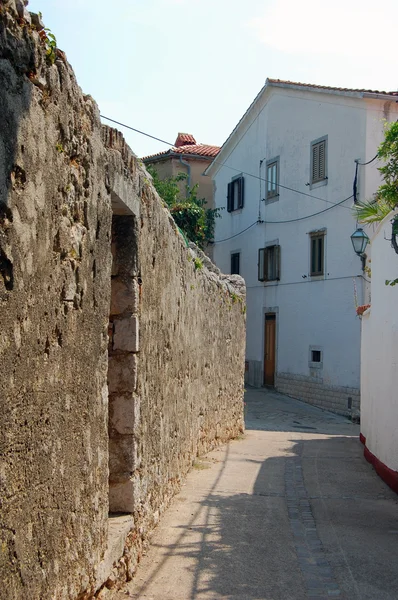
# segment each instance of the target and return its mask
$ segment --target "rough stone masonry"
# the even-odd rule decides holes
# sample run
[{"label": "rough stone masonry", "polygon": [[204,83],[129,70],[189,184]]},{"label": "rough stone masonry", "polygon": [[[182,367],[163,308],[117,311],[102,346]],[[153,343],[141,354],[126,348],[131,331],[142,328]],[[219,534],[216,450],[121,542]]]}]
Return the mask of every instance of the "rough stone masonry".
[{"label": "rough stone masonry", "polygon": [[243,386],[245,319],[245,287],[239,276],[223,276],[194,245],[188,248],[168,212],[154,190],[148,174],[118,132],[101,125],[98,108],[91,97],[83,95],[63,52],[56,50],[48,56],[48,41],[39,15],[30,14],[22,0],[0,1],[0,537],[0,598],[6,600],[69,600],[107,597],[121,580],[132,578],[143,544],[197,456],[243,431]]}]

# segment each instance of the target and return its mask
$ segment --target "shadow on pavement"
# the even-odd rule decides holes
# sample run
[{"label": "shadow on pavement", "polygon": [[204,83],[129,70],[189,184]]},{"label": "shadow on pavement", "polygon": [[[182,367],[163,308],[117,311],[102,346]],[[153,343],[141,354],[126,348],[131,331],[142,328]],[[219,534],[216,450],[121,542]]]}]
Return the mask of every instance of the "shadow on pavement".
[{"label": "shadow on pavement", "polygon": [[[319,435],[319,431],[287,435],[275,427],[272,434],[252,428],[244,441],[229,444],[211,489],[199,491],[191,505],[190,518],[176,522],[172,527],[178,531],[171,544],[160,543],[163,559],[152,567],[145,581],[131,597],[170,600],[293,600],[337,598],[369,600],[396,600],[398,572],[398,514],[397,497],[378,477],[362,455],[362,448],[356,436],[330,434],[329,425],[322,427],[318,416],[318,428],[330,435]],[[254,484],[249,493],[242,493],[239,481],[240,475],[236,475],[236,493],[231,487],[235,473],[241,473],[252,468]],[[279,451],[263,460],[253,450],[255,444],[271,444],[270,434]],[[152,582],[165,581],[162,595],[153,595]],[[339,419],[342,428],[353,425],[346,419],[338,417],[331,427],[337,429]],[[176,573],[180,568],[181,574],[174,577],[175,588],[170,592],[170,573]],[[296,410],[301,418],[315,418],[310,407],[309,413]],[[287,418],[296,416],[293,408]],[[248,414],[254,423],[253,411]]]}]

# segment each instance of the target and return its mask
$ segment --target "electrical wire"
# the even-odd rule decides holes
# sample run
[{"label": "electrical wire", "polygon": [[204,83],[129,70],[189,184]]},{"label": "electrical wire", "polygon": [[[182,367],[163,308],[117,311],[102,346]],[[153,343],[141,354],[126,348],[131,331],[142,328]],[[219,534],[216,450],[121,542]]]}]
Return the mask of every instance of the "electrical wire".
[{"label": "electrical wire", "polygon": [[[144,132],[133,127],[110,118],[105,116],[101,114],[100,116],[104,119],[143,135],[172,147],[174,147],[174,144],[152,135]],[[260,176],[249,173],[228,165],[216,159],[215,158],[212,162],[217,165],[225,167],[243,175],[268,183],[269,180]],[[300,195],[319,200],[331,205],[336,206],[333,202],[325,199],[278,183],[278,187],[284,189],[291,191]],[[350,210],[352,209],[349,207],[341,207]]]},{"label": "electrical wire", "polygon": [[115,120],[100,114],[100,117],[104,119],[126,128],[141,134],[145,136],[165,144],[171,146],[175,146],[169,142],[168,142],[150,134],[146,133],[131,126],[127,125]]},{"label": "electrical wire", "polygon": [[275,224],[288,223],[301,221],[323,213],[332,209],[335,207],[339,206],[345,202],[353,197],[353,195],[350,196],[337,203],[335,203],[331,206],[327,208],[312,214],[298,218],[288,220],[274,221],[269,221],[265,220],[263,221],[264,223]]},{"label": "electrical wire", "polygon": [[358,165],[363,166],[365,166],[371,163],[378,158],[378,152],[372,159],[364,163],[361,163],[357,160],[355,161]]},{"label": "electrical wire", "polygon": [[318,215],[330,210],[335,207],[340,205],[346,201],[352,198],[352,195],[335,204],[321,211],[308,215],[298,218],[287,220],[274,221],[260,220],[256,221],[240,232],[229,237],[219,240],[215,240],[213,243],[215,244],[227,241],[236,237],[240,235],[248,230],[258,223],[259,224],[282,224],[301,221]]},{"label": "electrical wire", "polygon": [[224,242],[239,236],[243,233],[247,231],[251,228],[258,223],[262,223],[262,221],[257,220],[246,228],[238,233],[226,238],[220,240],[216,240],[212,243],[214,244]]}]

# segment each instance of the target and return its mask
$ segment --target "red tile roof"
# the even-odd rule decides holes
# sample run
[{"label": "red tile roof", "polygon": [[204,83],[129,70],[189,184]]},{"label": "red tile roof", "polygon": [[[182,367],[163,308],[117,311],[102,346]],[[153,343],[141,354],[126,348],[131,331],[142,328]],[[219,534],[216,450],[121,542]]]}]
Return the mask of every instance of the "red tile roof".
[{"label": "red tile roof", "polygon": [[201,144],[193,144],[191,143],[187,145],[175,146],[167,150],[151,155],[142,158],[143,162],[156,159],[161,158],[178,154],[179,155],[188,155],[201,156],[206,157],[213,158],[219,154],[220,147],[211,145]]},{"label": "red tile roof", "polygon": [[291,85],[310,88],[341,91],[342,92],[369,93],[398,96],[398,91],[392,91],[390,92],[374,90],[367,89],[363,89],[347,88],[328,86],[289,81],[289,80],[274,79],[268,78],[267,82],[272,85],[278,84]]},{"label": "red tile roof", "polygon": [[195,145],[196,141],[193,135],[179,132],[176,140],[174,145],[178,148],[179,147],[190,144]]}]

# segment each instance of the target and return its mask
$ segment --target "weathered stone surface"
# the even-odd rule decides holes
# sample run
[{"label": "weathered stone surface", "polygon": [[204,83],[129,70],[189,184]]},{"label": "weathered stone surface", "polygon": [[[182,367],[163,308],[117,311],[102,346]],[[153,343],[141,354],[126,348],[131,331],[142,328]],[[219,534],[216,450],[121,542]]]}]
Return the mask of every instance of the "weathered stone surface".
[{"label": "weathered stone surface", "polygon": [[136,390],[137,380],[138,358],[135,354],[123,354],[121,355],[114,355],[109,357],[108,382],[109,394],[115,394]]},{"label": "weathered stone surface", "polygon": [[[148,175],[119,132],[101,125],[96,102],[81,93],[71,68],[60,51],[53,65],[46,60],[46,49],[37,32],[18,17],[15,0],[8,1],[0,12],[0,255],[0,398],[3,403],[0,420],[0,555],[1,600],[88,600],[103,584],[114,587],[117,580],[132,576],[146,539],[197,456],[243,430],[243,380],[245,332],[245,290],[242,278],[222,275],[198,249],[188,247],[152,186]],[[132,512],[131,531],[125,536],[125,553],[108,574],[103,561],[108,551],[108,505],[112,511]]]},{"label": "weathered stone surface", "polygon": [[139,304],[139,287],[136,279],[121,280],[120,278],[112,278],[112,291],[110,315],[119,315],[125,312],[135,313],[138,312]]},{"label": "weathered stone surface", "polygon": [[136,414],[139,409],[140,403],[140,399],[130,394],[113,396],[110,403],[110,419],[111,427],[115,429],[117,433],[125,435],[134,433],[136,422]]},{"label": "weathered stone surface", "polygon": [[114,350],[130,352],[139,352],[139,321],[137,316],[133,315],[128,317],[117,320],[114,323],[114,333],[113,346]]},{"label": "weathered stone surface", "polygon": [[127,479],[121,482],[110,482],[110,488],[109,492],[110,496],[110,502],[115,513],[120,512],[129,512],[134,513],[135,507],[134,500],[136,487],[133,479]]},{"label": "weathered stone surface", "polygon": [[105,186],[104,167],[106,154],[100,138],[101,127],[98,109],[92,101],[82,95],[69,65],[61,60],[50,66],[46,59],[46,50],[37,32],[27,26],[24,2],[18,2],[19,19],[15,13],[16,4],[2,2],[0,12],[0,433],[0,594],[2,600],[75,599],[95,588],[96,570],[106,546],[108,513],[107,346],[106,330],[109,311],[111,260],[110,246],[111,224],[111,198]]}]

